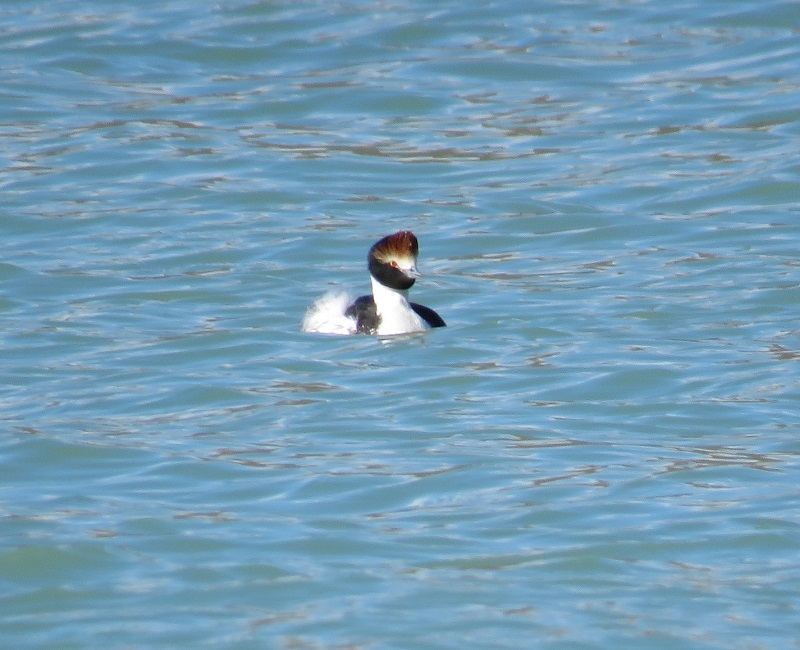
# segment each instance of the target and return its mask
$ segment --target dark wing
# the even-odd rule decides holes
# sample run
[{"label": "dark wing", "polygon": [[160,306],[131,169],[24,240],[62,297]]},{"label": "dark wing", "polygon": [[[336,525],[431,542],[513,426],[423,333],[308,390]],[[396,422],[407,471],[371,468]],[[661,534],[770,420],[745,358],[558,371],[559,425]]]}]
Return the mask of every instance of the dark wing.
[{"label": "dark wing", "polygon": [[356,299],[345,311],[345,315],[356,319],[357,332],[367,334],[376,334],[380,322],[380,318],[372,295],[365,295]]},{"label": "dark wing", "polygon": [[446,326],[445,321],[441,318],[437,312],[430,308],[416,303],[411,302],[410,305],[415,312],[433,328]]}]

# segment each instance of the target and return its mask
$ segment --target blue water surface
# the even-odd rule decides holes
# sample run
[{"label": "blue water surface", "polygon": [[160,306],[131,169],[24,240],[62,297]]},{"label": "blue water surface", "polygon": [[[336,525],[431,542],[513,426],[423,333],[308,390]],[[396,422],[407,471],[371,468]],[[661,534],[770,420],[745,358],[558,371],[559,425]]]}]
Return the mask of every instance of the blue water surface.
[{"label": "blue water surface", "polygon": [[[800,5],[791,1],[629,2],[226,1],[215,3],[89,1],[0,3],[0,376],[0,646],[11,648],[636,648],[800,648],[800,162]],[[420,278],[411,296],[441,313],[449,327],[394,340],[301,333],[304,309],[327,290],[367,291],[366,252],[376,238],[407,228],[420,238]]]}]

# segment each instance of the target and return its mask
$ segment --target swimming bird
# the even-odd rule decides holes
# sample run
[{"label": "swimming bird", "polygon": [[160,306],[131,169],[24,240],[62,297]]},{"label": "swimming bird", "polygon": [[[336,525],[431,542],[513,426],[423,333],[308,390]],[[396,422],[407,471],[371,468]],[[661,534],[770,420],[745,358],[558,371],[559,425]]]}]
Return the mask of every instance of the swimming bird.
[{"label": "swimming bird", "polygon": [[325,295],[311,306],[305,316],[302,327],[303,331],[338,334],[355,334],[360,333],[387,336],[420,332],[433,328],[446,326],[445,321],[432,308],[408,301],[408,292],[420,275],[417,266],[419,247],[417,238],[411,231],[403,230],[382,238],[371,247],[368,254],[368,267],[370,274],[372,294],[360,296],[352,302],[347,293],[333,292]]}]

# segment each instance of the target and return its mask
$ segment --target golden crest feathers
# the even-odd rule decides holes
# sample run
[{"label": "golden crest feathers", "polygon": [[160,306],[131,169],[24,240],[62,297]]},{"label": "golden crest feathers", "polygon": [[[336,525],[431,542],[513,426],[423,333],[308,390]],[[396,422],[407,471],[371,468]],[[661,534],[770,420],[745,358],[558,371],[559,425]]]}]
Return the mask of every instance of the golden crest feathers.
[{"label": "golden crest feathers", "polygon": [[419,250],[418,243],[416,236],[410,231],[399,231],[380,240],[372,248],[371,255],[380,260],[386,262],[393,260],[410,258],[416,259]]}]

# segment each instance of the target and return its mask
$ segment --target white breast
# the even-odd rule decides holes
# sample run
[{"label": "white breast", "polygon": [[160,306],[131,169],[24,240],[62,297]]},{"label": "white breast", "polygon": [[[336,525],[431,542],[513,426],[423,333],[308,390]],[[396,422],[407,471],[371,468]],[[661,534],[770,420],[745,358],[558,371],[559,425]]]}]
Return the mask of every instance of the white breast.
[{"label": "white breast", "polygon": [[372,292],[381,321],[377,331],[378,336],[387,336],[425,331],[430,327],[411,307],[407,298],[407,292],[389,288],[372,279]]}]

